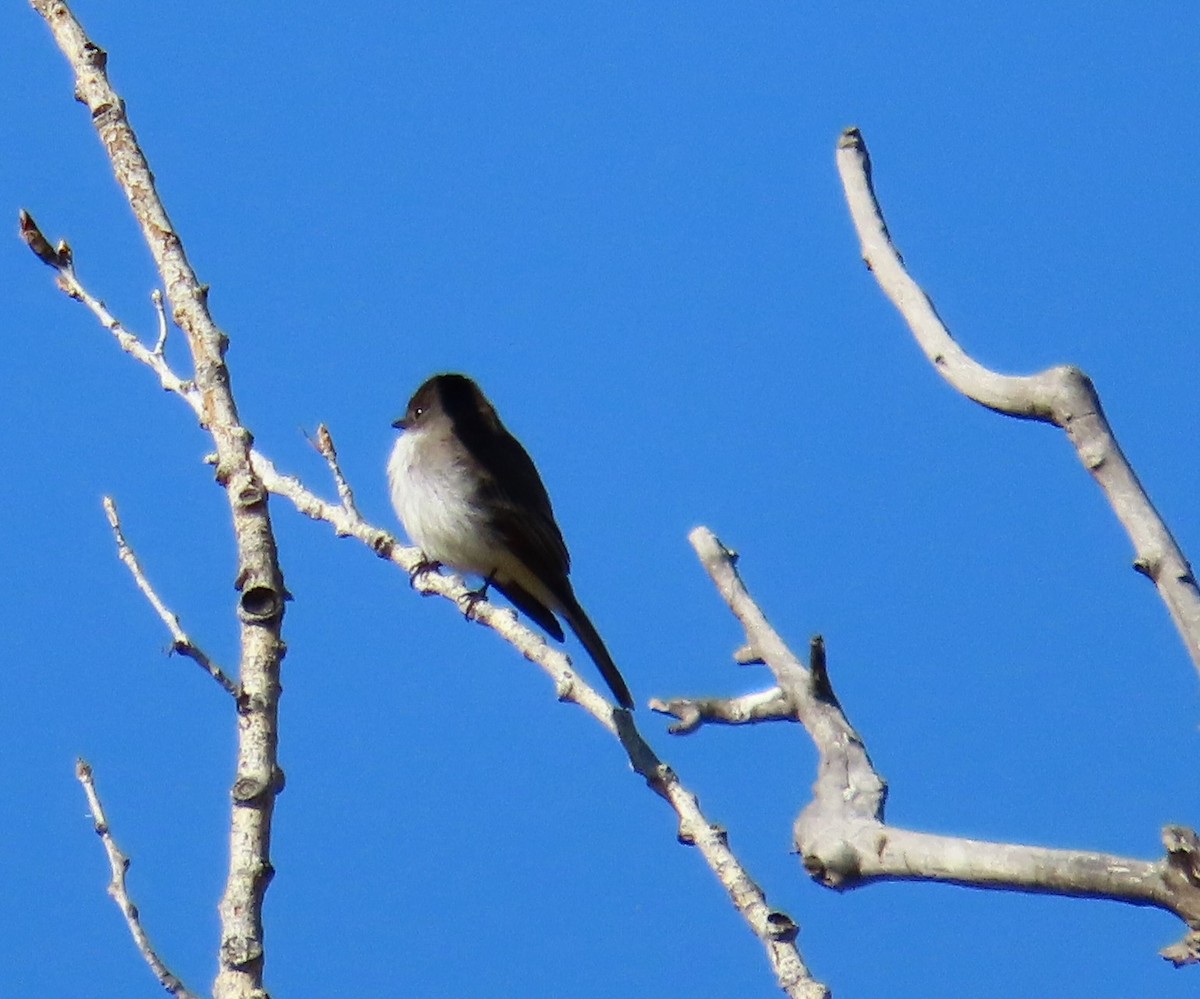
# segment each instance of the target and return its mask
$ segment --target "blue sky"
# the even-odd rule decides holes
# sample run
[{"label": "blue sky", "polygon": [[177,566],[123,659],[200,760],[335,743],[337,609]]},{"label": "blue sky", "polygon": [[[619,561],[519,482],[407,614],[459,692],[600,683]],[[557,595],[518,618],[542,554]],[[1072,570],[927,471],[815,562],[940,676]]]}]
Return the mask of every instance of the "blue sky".
[{"label": "blue sky", "polygon": [[[832,160],[840,129],[862,127],[893,236],[961,343],[983,362],[1014,373],[1072,361],[1093,375],[1124,448],[1186,551],[1200,547],[1195,254],[1199,19],[1183,4],[658,5],[442,4],[171,7],[136,0],[75,6],[100,45],[222,327],[243,418],[278,466],[333,494],[304,433],[326,421],[367,516],[393,527],[382,471],[395,419],[414,386],[437,369],[472,373],[537,460],[573,553],[575,586],[639,699],[757,690],[767,674],[729,663],[741,637],[684,540],[702,522],[740,552],[746,582],[797,652],[824,633],[835,687],[890,786],[889,821],[929,831],[1157,858],[1163,823],[1196,824],[1197,677],[1113,515],[1059,433],[983,412],[940,383],[860,263]],[[289,781],[276,811],[275,878],[267,900],[268,982],[275,995],[684,996],[776,995],[760,949],[696,854],[676,844],[671,813],[629,772],[619,748],[514,652],[354,544],[274,504],[289,590],[280,755]],[[173,969],[202,992],[212,983],[234,735],[224,695],[191,664],[165,657],[166,635],[115,558],[99,497],[111,492],[151,580],[214,658],[235,662],[232,547],[224,500],[204,463],[206,436],[12,238],[0,245],[6,312],[0,395],[12,481],[4,527],[0,801],[6,802],[0,976],[14,995],[158,995],[104,889],[107,868],[71,770],[76,754],[91,759],[149,931]],[[1155,953],[1181,934],[1172,917],[1118,905],[896,884],[836,895],[810,884],[789,850],[791,818],[808,798],[815,755],[798,727],[710,730],[677,740],[643,707],[637,717],[769,894],[802,925],[801,948],[814,971],[842,997],[1194,996],[1200,970],[1172,970]],[[51,237],[71,240],[82,280],[133,328],[150,333],[153,269],[49,32],[23,3],[0,9],[6,154],[0,160],[4,210],[30,209]]]}]

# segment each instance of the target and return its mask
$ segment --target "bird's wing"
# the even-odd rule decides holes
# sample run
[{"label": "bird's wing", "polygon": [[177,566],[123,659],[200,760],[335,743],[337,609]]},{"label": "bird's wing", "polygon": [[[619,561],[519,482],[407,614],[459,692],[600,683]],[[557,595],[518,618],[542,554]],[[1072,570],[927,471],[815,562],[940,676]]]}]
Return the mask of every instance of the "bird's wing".
[{"label": "bird's wing", "polygon": [[522,445],[507,430],[486,401],[484,407],[455,422],[462,443],[487,473],[480,485],[481,505],[491,511],[492,525],[507,547],[561,599],[570,565],[569,553],[556,522],[549,497],[534,463]]},{"label": "bird's wing", "polygon": [[491,584],[505,596],[516,608],[546,631],[551,637],[560,642],[564,641],[565,635],[562,627],[551,610],[525,589],[513,580],[492,580]]}]

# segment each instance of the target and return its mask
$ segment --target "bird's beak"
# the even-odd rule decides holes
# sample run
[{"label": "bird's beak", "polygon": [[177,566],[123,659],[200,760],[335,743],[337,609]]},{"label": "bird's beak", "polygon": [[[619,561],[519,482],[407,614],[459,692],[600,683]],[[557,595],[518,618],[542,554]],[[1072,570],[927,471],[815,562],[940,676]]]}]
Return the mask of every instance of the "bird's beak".
[{"label": "bird's beak", "polygon": [[398,429],[405,429],[406,426],[405,419],[401,417],[392,422],[391,427]]}]

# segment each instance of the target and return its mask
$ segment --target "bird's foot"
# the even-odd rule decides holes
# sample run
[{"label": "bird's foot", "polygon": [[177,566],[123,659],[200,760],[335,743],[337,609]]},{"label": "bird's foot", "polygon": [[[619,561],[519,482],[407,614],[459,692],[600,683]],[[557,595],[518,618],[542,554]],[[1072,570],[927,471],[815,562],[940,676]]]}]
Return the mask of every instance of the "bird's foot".
[{"label": "bird's foot", "polygon": [[475,610],[479,604],[487,601],[487,595],[491,582],[490,578],[485,578],[481,586],[473,590],[468,590],[462,599],[462,606],[465,619],[469,621],[475,620]]},{"label": "bird's foot", "polygon": [[410,585],[415,589],[417,578],[426,574],[426,573],[435,572],[439,569],[442,563],[436,560],[428,558],[422,551],[421,559],[414,567],[409,574]]}]

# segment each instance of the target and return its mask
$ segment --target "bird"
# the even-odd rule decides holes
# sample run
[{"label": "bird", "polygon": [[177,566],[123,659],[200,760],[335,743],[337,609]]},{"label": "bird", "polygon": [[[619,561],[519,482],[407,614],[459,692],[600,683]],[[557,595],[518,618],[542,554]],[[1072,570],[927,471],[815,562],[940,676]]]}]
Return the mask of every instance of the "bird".
[{"label": "bird", "polygon": [[411,397],[403,416],[391,424],[402,431],[391,450],[387,468],[391,501],[405,532],[431,564],[441,564],[484,580],[483,592],[491,585],[559,643],[566,637],[556,614],[570,627],[594,662],[621,708],[634,709],[633,697],[600,636],[580,604],[569,579],[570,557],[541,476],[527,451],[505,427],[493,406],[473,379],[458,373],[441,373],[428,378]]}]

